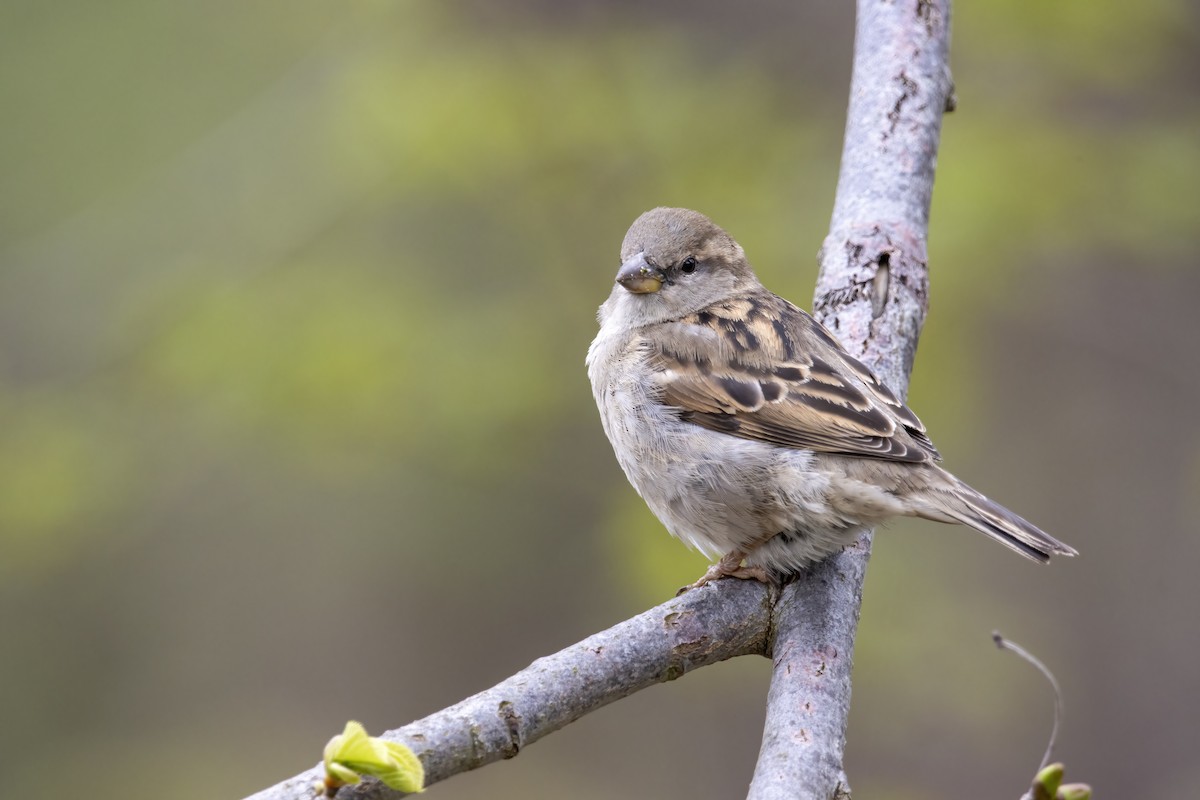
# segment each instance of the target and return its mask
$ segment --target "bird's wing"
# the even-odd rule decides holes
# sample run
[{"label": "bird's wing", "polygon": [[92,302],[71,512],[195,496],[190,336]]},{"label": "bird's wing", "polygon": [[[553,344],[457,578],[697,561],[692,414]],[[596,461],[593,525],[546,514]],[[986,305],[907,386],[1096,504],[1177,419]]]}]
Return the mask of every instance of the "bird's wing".
[{"label": "bird's wing", "polygon": [[788,447],[910,463],[941,460],[919,419],[863,364],[849,355],[825,328],[802,310],[767,291],[721,301],[683,319],[660,326],[647,339],[658,374],[664,404],[681,409],[681,418],[711,430]]}]

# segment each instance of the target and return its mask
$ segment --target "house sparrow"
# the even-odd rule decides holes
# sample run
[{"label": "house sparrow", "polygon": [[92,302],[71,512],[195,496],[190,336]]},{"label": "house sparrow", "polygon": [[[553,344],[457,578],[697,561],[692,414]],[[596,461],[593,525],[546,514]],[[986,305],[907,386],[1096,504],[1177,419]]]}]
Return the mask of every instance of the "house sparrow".
[{"label": "house sparrow", "polygon": [[1076,551],[981,494],[939,466],[940,456],[918,418],[812,316],[761,286],[737,241],[703,215],[687,209],[656,208],[640,216],[625,235],[615,288],[599,310],[600,331],[588,350],[587,368],[605,431],[628,479],[671,534],[717,561],[693,587],[727,576],[775,582],[832,554],[881,521],[900,515],[968,525],[1033,560],[1046,563],[1052,555],[1076,555]]}]

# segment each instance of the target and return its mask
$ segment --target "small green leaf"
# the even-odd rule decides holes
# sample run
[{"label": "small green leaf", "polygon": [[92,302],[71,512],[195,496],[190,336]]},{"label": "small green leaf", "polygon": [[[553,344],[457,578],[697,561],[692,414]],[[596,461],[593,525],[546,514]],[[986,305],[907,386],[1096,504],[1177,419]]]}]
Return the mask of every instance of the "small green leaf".
[{"label": "small green leaf", "polygon": [[361,774],[370,775],[378,778],[391,788],[410,793],[423,791],[424,775],[423,766],[412,750],[402,744],[368,736],[362,724],[351,720],[346,725],[343,733],[333,737],[325,747],[324,762],[327,775],[325,784],[329,793],[335,792],[339,786],[357,782]]},{"label": "small green leaf", "polygon": [[1035,800],[1055,800],[1056,794],[1063,778],[1064,768],[1060,762],[1046,766],[1036,776],[1033,783],[1033,795]]},{"label": "small green leaf", "polygon": [[376,775],[389,786],[398,790],[409,793],[423,791],[424,772],[422,764],[410,748],[402,744],[394,742],[381,740],[387,749],[393,768],[385,774],[381,772]]},{"label": "small green leaf", "polygon": [[1092,794],[1091,786],[1084,784],[1074,783],[1064,785],[1059,788],[1056,800],[1091,800]]},{"label": "small green leaf", "polygon": [[335,787],[343,785],[357,783],[361,778],[356,772],[336,762],[335,763],[326,763],[327,779],[326,783]]},{"label": "small green leaf", "polygon": [[370,738],[361,724],[355,721],[348,721],[342,734],[332,737],[325,747],[324,756],[324,762],[327,769],[336,762],[344,763],[352,761],[370,760],[374,754],[370,742]]}]

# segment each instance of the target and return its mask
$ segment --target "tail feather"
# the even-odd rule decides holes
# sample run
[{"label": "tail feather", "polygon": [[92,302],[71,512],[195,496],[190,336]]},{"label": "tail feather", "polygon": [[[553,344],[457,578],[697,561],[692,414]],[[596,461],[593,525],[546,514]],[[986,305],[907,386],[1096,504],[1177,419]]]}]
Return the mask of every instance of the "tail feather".
[{"label": "tail feather", "polygon": [[1023,518],[984,496],[963,482],[945,472],[953,486],[929,492],[925,497],[930,506],[917,510],[917,516],[936,521],[961,523],[977,530],[1030,559],[1042,563],[1047,563],[1052,555],[1071,556],[1078,555],[1076,550],[1051,536]]}]

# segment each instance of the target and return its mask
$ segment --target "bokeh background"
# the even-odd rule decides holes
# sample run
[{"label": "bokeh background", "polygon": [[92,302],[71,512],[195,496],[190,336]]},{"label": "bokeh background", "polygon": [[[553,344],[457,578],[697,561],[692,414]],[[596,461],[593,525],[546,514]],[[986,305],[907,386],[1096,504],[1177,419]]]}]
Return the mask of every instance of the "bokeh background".
[{"label": "bokeh background", "polygon": [[[13,796],[239,798],[309,766],[350,717],[378,733],[443,707],[576,640],[666,599],[704,563],[668,537],[625,483],[600,429],[582,364],[628,222],[654,204],[701,208],[740,239],[767,285],[807,307],[836,182],[852,45],[851,3],[506,0],[292,1],[288,3],[7,0],[0,17],[0,773]],[[1060,751],[1070,773],[1113,798],[1200,797],[1196,720],[1200,715],[1200,430],[1195,411],[1200,390],[1200,14],[1195,3],[973,0],[955,8],[953,60],[960,109],[945,120],[930,238],[932,305],[909,395],[954,470],[1081,550],[1081,558],[1040,569],[959,528],[898,523],[877,538],[858,641],[848,763],[857,798],[1016,798],[1039,759],[1052,716],[1050,690],[1030,667],[990,646],[993,627],[1031,648],[1059,673],[1068,705]],[[744,793],[758,749],[770,665],[744,658],[700,671],[597,712],[507,762],[436,786],[438,798],[725,798]]]}]

